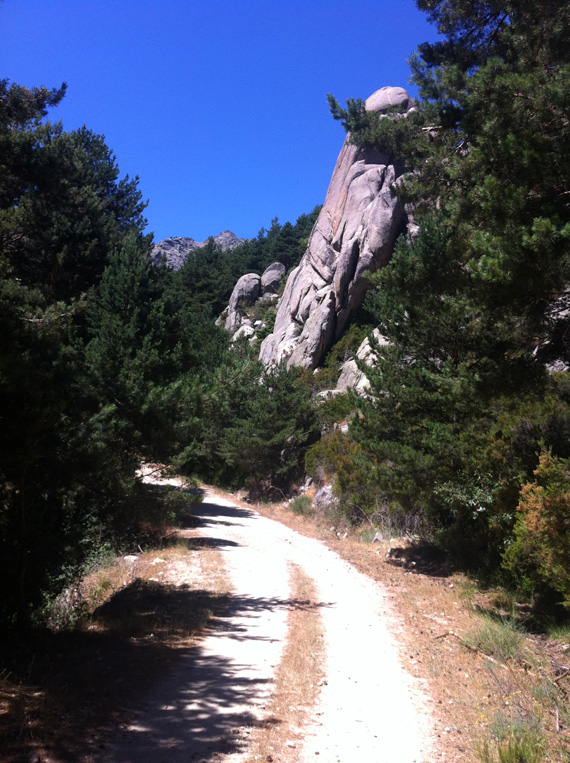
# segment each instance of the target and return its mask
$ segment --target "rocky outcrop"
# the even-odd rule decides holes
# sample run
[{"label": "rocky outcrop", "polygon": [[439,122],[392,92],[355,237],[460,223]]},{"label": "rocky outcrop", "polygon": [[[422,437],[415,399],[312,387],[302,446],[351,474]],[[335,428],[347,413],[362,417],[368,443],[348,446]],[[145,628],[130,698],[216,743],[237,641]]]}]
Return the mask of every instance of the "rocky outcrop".
[{"label": "rocky outcrop", "polygon": [[[233,251],[238,247],[245,243],[246,239],[240,238],[230,231],[226,230],[221,232],[216,236],[213,237],[214,245],[224,251]],[[207,239],[201,243],[200,246],[204,246],[208,243],[209,239]]]},{"label": "rocky outcrop", "polygon": [[[267,365],[281,362],[307,368],[316,368],[330,345],[342,335],[351,312],[361,306],[367,289],[366,276],[384,265],[390,260],[396,239],[405,226],[406,214],[402,203],[390,190],[404,171],[403,163],[392,163],[388,157],[370,149],[362,149],[352,145],[347,137],[336,164],[324,205],[311,234],[306,252],[300,264],[290,275],[279,308],[273,333],[263,341],[259,358]],[[366,102],[366,109],[385,113],[393,105],[404,116],[413,108],[412,100],[403,88],[387,87],[375,92]]]},{"label": "rocky outcrop", "polygon": [[[262,320],[253,321],[248,315],[249,309],[258,301],[269,302],[276,302],[279,298],[277,292],[286,270],[281,263],[277,262],[270,265],[261,276],[254,273],[246,274],[238,280],[233,290],[228,307],[224,311],[218,320],[216,325],[224,325],[225,329],[231,333],[234,339],[243,336],[253,338],[257,331],[266,327]],[[241,330],[247,327],[247,331]]]},{"label": "rocky outcrop", "polygon": [[240,326],[242,322],[243,307],[248,307],[253,305],[259,297],[261,292],[261,278],[258,274],[250,273],[242,276],[237,282],[231,295],[228,310],[228,316],[225,323],[225,327],[231,334],[235,333]]},{"label": "rocky outcrop", "polygon": [[314,506],[318,509],[330,509],[338,505],[339,501],[333,494],[333,488],[331,484],[326,484],[321,487],[314,496],[313,501]]},{"label": "rocky outcrop", "polygon": [[[360,394],[364,394],[369,385],[369,383],[365,373],[358,368],[356,359],[352,358],[343,363],[341,367],[339,376],[335,390],[343,393],[351,389]],[[359,347],[355,357],[369,367],[374,365],[376,361],[376,355],[368,337],[366,337]],[[379,329],[374,329],[373,336],[378,345],[381,346],[388,344],[388,340],[380,334]]]},{"label": "rocky outcrop", "polygon": [[262,296],[269,294],[275,294],[278,290],[282,279],[286,272],[286,267],[281,263],[277,262],[270,265],[264,272],[261,278],[261,292]]},{"label": "rocky outcrop", "polygon": [[[188,255],[196,250],[205,246],[210,239],[207,239],[202,242],[198,242],[191,238],[187,237],[172,237],[164,240],[153,246],[151,253],[151,259],[158,264],[164,258],[168,266],[177,271],[183,264]],[[223,251],[232,251],[245,242],[245,239],[240,238],[230,231],[223,231],[213,238],[214,244]]]},{"label": "rocky outcrop", "polygon": [[201,246],[198,242],[191,238],[185,237],[172,237],[164,240],[153,246],[151,253],[151,257],[152,261],[158,264],[161,260],[165,260],[167,265],[175,270],[180,269],[188,255]]}]

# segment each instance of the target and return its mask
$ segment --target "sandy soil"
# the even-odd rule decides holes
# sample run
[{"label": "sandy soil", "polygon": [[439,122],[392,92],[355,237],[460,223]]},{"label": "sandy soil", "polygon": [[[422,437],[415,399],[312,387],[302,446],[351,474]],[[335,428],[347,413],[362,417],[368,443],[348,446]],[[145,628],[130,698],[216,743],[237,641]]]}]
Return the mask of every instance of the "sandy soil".
[{"label": "sandy soil", "polygon": [[292,604],[289,584],[289,565],[298,565],[316,584],[325,634],[326,680],[322,685],[318,704],[296,750],[298,763],[318,760],[329,763],[432,763],[443,758],[433,747],[429,701],[422,683],[404,670],[398,650],[398,637],[402,626],[392,604],[390,590],[367,578],[322,543],[303,536],[247,508],[240,507],[210,493],[195,513],[200,519],[200,542],[220,549],[234,591],[230,606],[201,642],[172,672],[105,752],[101,762],[130,763],[194,761],[236,763],[246,760],[250,732],[265,716],[274,678],[287,639],[287,613]]}]

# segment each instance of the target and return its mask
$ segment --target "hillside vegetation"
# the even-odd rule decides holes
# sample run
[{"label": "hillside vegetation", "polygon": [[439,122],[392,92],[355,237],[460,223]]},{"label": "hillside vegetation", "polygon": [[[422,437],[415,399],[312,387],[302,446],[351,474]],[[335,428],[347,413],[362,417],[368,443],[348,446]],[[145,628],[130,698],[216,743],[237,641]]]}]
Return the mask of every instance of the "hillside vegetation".
[{"label": "hillside vegetation", "polygon": [[311,456],[313,468],[335,473],[335,488],[344,505],[422,530],[462,565],[519,587],[537,603],[570,605],[569,549],[570,533],[570,418],[567,292],[570,281],[569,143],[570,139],[570,54],[566,42],[570,29],[570,10],[566,2],[418,2],[443,35],[440,42],[422,45],[410,60],[413,80],[421,92],[415,115],[395,121],[365,111],[362,101],[349,101],[345,110],[330,96],[331,110],[359,145],[372,146],[390,156],[406,156],[410,172],[398,191],[413,208],[418,235],[400,240],[391,264],[376,275],[367,305],[389,346],[376,346],[377,363],[368,373],[371,395],[351,403],[358,411],[346,436],[330,431]]},{"label": "hillside vegetation", "polygon": [[[84,128],[69,133],[46,119],[66,89],[28,88],[0,82],[0,373],[0,580],[0,623],[10,633],[54,619],[53,602],[103,554],[131,548],[170,520],[180,508],[173,494],[146,491],[136,475],[141,461],[169,463],[181,473],[266,494],[301,485],[305,466],[318,481],[331,480],[344,518],[413,529],[447,551],[449,558],[491,580],[501,580],[558,616],[570,602],[570,399],[567,308],[570,255],[570,10],[563,0],[503,2],[415,0],[439,28],[441,42],[422,45],[409,61],[420,92],[416,113],[398,122],[365,111],[362,101],[349,101],[345,109],[330,97],[332,111],[359,145],[371,146],[396,159],[407,157],[409,178],[396,189],[412,207],[418,233],[400,240],[391,264],[375,275],[366,307],[318,375],[285,368],[264,369],[257,360],[258,346],[234,342],[214,324],[239,276],[279,260],[289,269],[299,263],[318,210],[282,226],[278,221],[233,252],[222,252],[210,241],[175,272],[150,260],[151,237],[145,235],[144,207],[136,179],[120,178],[116,159],[101,137]],[[371,384],[367,397],[343,396],[317,405],[313,393],[333,381],[336,363],[356,348],[366,329],[378,327],[391,344],[375,348],[377,364],[366,371]],[[347,432],[335,425],[351,418]]]},{"label": "hillside vegetation", "polygon": [[53,601],[104,554],[136,547],[143,535],[166,525],[178,509],[174,496],[149,493],[136,477],[141,460],[175,463],[178,469],[213,479],[245,482],[251,477],[283,485],[303,465],[303,446],[315,428],[308,396],[295,390],[295,371],[277,370],[265,376],[252,346],[245,344],[229,348],[226,333],[215,326],[215,318],[227,302],[236,278],[246,270],[263,269],[278,258],[289,268],[299,260],[316,214],[300,217],[295,225],[277,223],[233,253],[221,252],[210,242],[176,272],[150,262],[151,237],[145,235],[144,206],[136,179],[120,178],[116,159],[101,137],[84,128],[70,133],[46,119],[48,110],[58,105],[66,90],[29,89],[4,81],[0,83],[0,375],[0,453],[0,622],[5,633],[53,620]]}]

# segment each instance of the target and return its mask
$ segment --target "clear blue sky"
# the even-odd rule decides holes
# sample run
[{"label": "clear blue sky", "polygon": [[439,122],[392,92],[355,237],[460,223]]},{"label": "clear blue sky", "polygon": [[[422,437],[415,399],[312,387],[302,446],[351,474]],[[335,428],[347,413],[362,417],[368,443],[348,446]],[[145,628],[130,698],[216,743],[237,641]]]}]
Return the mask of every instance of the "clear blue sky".
[{"label": "clear blue sky", "polygon": [[407,56],[424,40],[435,38],[435,31],[409,0],[5,0],[0,3],[0,77],[28,86],[69,84],[67,97],[51,115],[69,131],[84,124],[104,137],[116,155],[122,175],[139,175],[141,191],[149,203],[146,214],[156,242],[169,236],[190,236],[200,241],[227,228],[244,237],[254,237],[262,226],[268,228],[273,217],[292,221],[324,200],[333,167],[344,138],[342,127],[330,117],[325,93],[332,92],[343,104],[347,97],[366,97],[383,85],[408,86]]}]

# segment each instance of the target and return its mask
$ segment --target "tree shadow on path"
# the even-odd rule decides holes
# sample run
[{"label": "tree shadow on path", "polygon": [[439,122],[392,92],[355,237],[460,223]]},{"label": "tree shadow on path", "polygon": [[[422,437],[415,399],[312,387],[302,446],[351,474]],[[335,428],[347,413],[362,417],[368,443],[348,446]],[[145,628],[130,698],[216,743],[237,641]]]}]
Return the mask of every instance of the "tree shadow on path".
[{"label": "tree shadow on path", "polygon": [[[218,755],[242,751],[248,742],[243,730],[260,723],[254,711],[269,688],[270,678],[264,678],[216,650],[215,638],[256,644],[273,639],[253,633],[248,624],[276,610],[312,609],[329,605],[292,598],[229,595],[138,578],[112,595],[78,631],[35,631],[25,643],[0,649],[0,759],[8,762],[25,760],[31,751],[39,749],[42,756],[57,761],[142,762],[214,761]],[[204,503],[197,510],[213,530],[201,545],[235,545],[215,536],[215,523],[244,519],[254,514],[246,509]],[[192,646],[192,634],[199,633],[207,621],[211,647],[206,653],[203,642]],[[197,547],[189,537],[189,549]]]},{"label": "tree shadow on path", "polygon": [[252,518],[257,516],[255,512],[241,507],[221,505],[207,500],[197,506],[193,507],[192,512],[187,518],[182,520],[182,527],[211,526],[230,526],[235,527],[242,526],[241,523],[235,520]]},{"label": "tree shadow on path", "polygon": [[[247,746],[249,729],[263,723],[278,723],[279,719],[260,721],[259,708],[266,701],[273,678],[247,664],[240,664],[242,653],[238,650],[240,658],[227,656],[222,645],[216,647],[216,637],[231,643],[242,642],[246,648],[245,654],[252,655],[247,645],[276,641],[283,637],[272,638],[270,629],[254,627],[268,614],[283,611],[316,609],[330,605],[297,598],[265,597],[234,594],[215,601],[215,615],[208,624],[208,647],[203,643],[185,653],[161,685],[153,691],[154,697],[162,698],[162,704],[155,699],[152,706],[139,708],[121,736],[99,760],[117,763],[151,763],[189,761],[215,761],[219,756],[243,752]],[[192,511],[199,524],[215,531],[216,524],[240,526],[240,520],[257,516],[254,512],[238,507],[205,502]],[[190,539],[194,545],[238,546],[236,542],[210,536]]]},{"label": "tree shadow on path", "polygon": [[[201,644],[183,655],[162,684],[153,693],[164,699],[164,703],[138,709],[116,743],[98,760],[116,763],[149,763],[216,760],[218,755],[242,752],[248,744],[247,731],[261,723],[255,710],[265,701],[271,678],[251,677],[251,666],[237,663],[230,658],[204,650]],[[246,618],[262,617],[265,611],[315,609],[328,605],[293,598],[230,596],[225,602],[217,617],[213,619],[208,630],[214,638],[218,633],[225,638],[246,642],[273,641],[269,636],[254,636],[250,632]],[[279,719],[264,722],[277,723]]]}]

